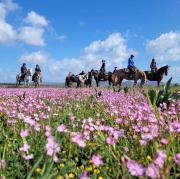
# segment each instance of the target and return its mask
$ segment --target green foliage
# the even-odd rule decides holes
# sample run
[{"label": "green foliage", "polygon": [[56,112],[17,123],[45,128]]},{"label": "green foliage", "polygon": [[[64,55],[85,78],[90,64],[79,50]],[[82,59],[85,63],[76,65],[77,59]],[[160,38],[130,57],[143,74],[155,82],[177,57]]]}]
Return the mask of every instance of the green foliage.
[{"label": "green foliage", "polygon": [[127,93],[128,93],[129,89],[128,87],[124,87],[124,92]]},{"label": "green foliage", "polygon": [[171,101],[173,96],[171,91],[170,90],[171,83],[172,79],[172,76],[166,83],[164,86],[164,88],[160,90],[152,89],[148,90],[148,94],[147,95],[148,100],[152,106],[155,111],[157,110],[157,107],[162,103],[166,103],[169,107],[170,101]]}]

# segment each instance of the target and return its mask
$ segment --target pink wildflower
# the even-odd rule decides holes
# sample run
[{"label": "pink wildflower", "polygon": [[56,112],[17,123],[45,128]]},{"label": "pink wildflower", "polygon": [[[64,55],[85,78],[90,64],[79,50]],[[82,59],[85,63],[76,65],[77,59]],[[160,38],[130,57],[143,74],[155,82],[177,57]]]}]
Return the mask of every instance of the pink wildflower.
[{"label": "pink wildflower", "polygon": [[131,174],[131,175],[136,176],[138,177],[143,176],[143,175],[145,171],[145,169],[143,165],[136,163],[136,161],[132,160],[128,160],[127,165],[127,167],[129,171]]},{"label": "pink wildflower", "polygon": [[151,163],[153,164],[150,164],[146,170],[146,176],[153,178],[159,178],[159,169],[154,165],[156,164]]},{"label": "pink wildflower", "polygon": [[180,153],[177,153],[175,157],[174,158],[175,163],[179,165],[180,165]]},{"label": "pink wildflower", "polygon": [[66,125],[64,124],[62,124],[58,126],[57,131],[60,132],[60,133],[65,131],[66,127]]},{"label": "pink wildflower", "polygon": [[79,179],[89,179],[88,175],[86,171],[84,171],[80,174]]},{"label": "pink wildflower", "polygon": [[92,161],[94,165],[98,167],[99,166],[103,164],[102,158],[98,153],[97,155],[93,155],[92,157]]},{"label": "pink wildflower", "polygon": [[106,140],[107,144],[112,145],[114,142],[114,138],[110,136],[106,138]]},{"label": "pink wildflower", "polygon": [[26,160],[30,160],[34,158],[34,155],[32,154],[28,154],[30,155],[25,155],[22,157]]},{"label": "pink wildflower", "polygon": [[27,152],[29,150],[30,146],[26,143],[24,143],[23,147],[20,148],[20,152],[21,151]]},{"label": "pink wildflower", "polygon": [[168,140],[164,138],[162,138],[161,141],[162,144],[167,145],[168,144]]},{"label": "pink wildflower", "polygon": [[0,159],[0,169],[4,167],[5,167],[5,161]]},{"label": "pink wildflower", "polygon": [[29,133],[28,129],[25,129],[27,130],[21,131],[20,136],[22,137],[26,137],[30,134]]}]

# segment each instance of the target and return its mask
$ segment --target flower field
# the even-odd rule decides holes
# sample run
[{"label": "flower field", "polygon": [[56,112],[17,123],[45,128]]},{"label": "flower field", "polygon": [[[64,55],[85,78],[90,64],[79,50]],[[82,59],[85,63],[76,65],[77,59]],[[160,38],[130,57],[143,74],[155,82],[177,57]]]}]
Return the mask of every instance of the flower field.
[{"label": "flower field", "polygon": [[180,100],[172,101],[168,107],[165,103],[161,104],[155,112],[144,94],[137,91],[131,91],[127,93],[122,92],[116,93],[111,90],[106,89],[102,89],[102,95],[96,97],[94,89],[61,89],[45,88],[43,89],[0,89],[0,176],[7,178],[23,178],[48,179],[52,178],[63,179],[73,178],[88,179],[137,178],[176,178],[180,177]]}]

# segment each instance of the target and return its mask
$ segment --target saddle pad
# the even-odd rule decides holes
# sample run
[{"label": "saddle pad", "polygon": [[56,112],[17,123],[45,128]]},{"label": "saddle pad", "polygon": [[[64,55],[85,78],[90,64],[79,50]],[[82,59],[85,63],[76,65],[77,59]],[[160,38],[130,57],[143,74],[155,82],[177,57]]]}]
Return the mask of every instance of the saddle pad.
[{"label": "saddle pad", "polygon": [[123,71],[127,73],[129,73],[129,69],[128,68],[124,68]]}]

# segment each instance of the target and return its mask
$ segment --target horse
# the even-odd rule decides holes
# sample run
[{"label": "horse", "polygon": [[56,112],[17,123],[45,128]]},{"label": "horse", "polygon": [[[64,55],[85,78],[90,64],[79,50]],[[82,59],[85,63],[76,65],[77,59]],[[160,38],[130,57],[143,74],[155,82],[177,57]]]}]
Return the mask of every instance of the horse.
[{"label": "horse", "polygon": [[36,73],[33,80],[35,87],[39,87],[41,81],[41,77],[40,73]]},{"label": "horse", "polygon": [[66,75],[65,82],[65,87],[72,87],[73,82],[74,83],[77,83],[77,76],[69,74],[68,75],[67,77]]},{"label": "horse", "polygon": [[85,73],[87,74],[81,74],[77,75],[77,80],[78,78],[77,83],[77,87],[84,87],[85,83],[85,82],[87,79],[87,77],[89,73]]},{"label": "horse", "polygon": [[158,87],[162,79],[164,74],[167,76],[168,75],[168,71],[169,67],[170,66],[166,65],[160,68],[155,72],[147,71],[145,71],[147,79],[147,80],[152,81],[157,81],[157,85]]},{"label": "horse", "polygon": [[114,73],[110,72],[105,72],[103,73],[97,70],[92,69],[91,71],[92,75],[92,77],[93,75],[96,82],[97,88],[99,86],[99,82],[102,81],[108,81],[109,82],[109,86],[111,86],[112,80],[112,74]]},{"label": "horse", "polygon": [[72,74],[74,75],[68,74],[68,75],[65,79],[65,87],[72,87],[73,82],[74,83],[77,83],[77,88],[80,87],[84,86],[85,82],[86,79],[87,81],[87,77],[88,73],[84,74],[85,73],[81,74],[81,73],[78,75],[76,75]]},{"label": "horse", "polygon": [[114,87],[118,85],[119,83],[119,89],[120,91],[121,84],[123,80],[123,79],[130,80],[134,80],[134,85],[136,85],[138,80],[141,79],[141,86],[146,83],[146,76],[145,72],[140,70],[136,68],[135,69],[135,74],[134,72],[133,76],[130,77],[129,74],[129,69],[125,68],[126,69],[120,69],[116,71],[116,72],[112,74],[112,81],[113,87],[114,91],[115,89]]},{"label": "horse", "polygon": [[23,78],[21,73],[16,76],[16,85],[17,87],[21,85],[21,83],[22,81],[24,86],[28,86],[29,88],[30,83],[30,79],[32,75],[32,69],[28,69],[24,77],[25,78]]}]

